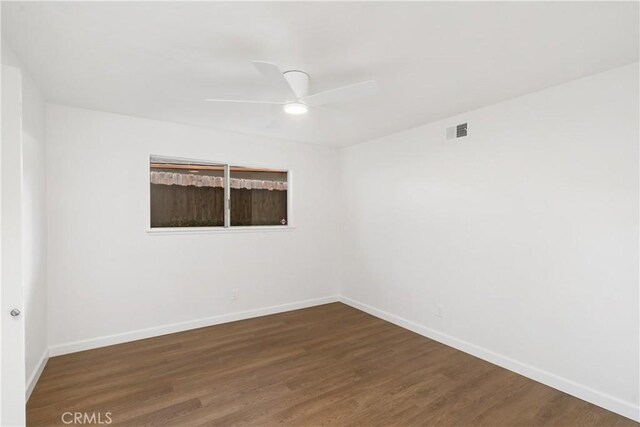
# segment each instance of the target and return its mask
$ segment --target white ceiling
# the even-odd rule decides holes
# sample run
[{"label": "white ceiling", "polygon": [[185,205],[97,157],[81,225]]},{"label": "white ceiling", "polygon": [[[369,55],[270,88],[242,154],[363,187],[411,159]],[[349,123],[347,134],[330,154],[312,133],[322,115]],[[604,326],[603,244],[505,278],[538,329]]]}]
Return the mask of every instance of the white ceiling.
[{"label": "white ceiling", "polygon": [[[2,2],[2,32],[50,102],[305,142],[342,146],[350,145],[637,61],[639,48],[638,2],[406,2],[317,2],[313,3],[185,2]],[[270,105],[229,105],[204,102],[204,98],[278,99],[249,61],[253,60],[275,61],[285,69],[302,69],[311,75],[311,93],[369,79],[377,79],[381,93],[364,101],[322,107],[303,117],[289,117],[277,128],[266,128],[281,107]]]}]

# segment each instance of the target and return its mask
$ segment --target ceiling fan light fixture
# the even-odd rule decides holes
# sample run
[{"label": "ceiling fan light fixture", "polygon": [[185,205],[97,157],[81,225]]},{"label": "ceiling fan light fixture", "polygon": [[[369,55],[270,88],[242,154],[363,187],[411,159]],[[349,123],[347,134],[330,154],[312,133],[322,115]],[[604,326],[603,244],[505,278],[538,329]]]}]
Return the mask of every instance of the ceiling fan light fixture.
[{"label": "ceiling fan light fixture", "polygon": [[289,103],[285,104],[283,108],[285,113],[293,115],[302,115],[307,113],[308,109],[307,105],[303,103],[299,102],[291,102],[293,103]]}]

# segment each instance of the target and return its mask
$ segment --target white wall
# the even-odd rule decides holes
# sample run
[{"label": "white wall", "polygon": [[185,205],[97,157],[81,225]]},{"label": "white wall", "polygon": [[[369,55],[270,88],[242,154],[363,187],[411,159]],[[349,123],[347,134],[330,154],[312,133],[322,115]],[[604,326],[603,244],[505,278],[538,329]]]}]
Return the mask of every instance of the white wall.
[{"label": "white wall", "polygon": [[[49,105],[47,110],[48,214],[49,245],[48,268],[49,302],[49,338],[54,354],[81,348],[69,343],[171,324],[335,295],[337,291],[337,193],[339,160],[337,149],[257,138],[207,129],[55,105]],[[150,154],[232,162],[291,169],[293,179],[292,221],[296,228],[290,231],[248,232],[222,232],[209,234],[151,235],[147,233],[149,201],[148,163]],[[234,288],[239,291],[238,301],[230,300]],[[90,341],[87,347],[108,341]]]},{"label": "white wall", "polygon": [[22,78],[23,176],[23,247],[23,273],[25,333],[26,380],[28,385],[35,376],[42,358],[47,348],[47,328],[46,247],[46,133],[46,116],[45,103],[41,93],[12,50],[3,39],[2,44],[2,63],[21,69]]},{"label": "white wall", "polygon": [[[480,354],[484,354],[545,380],[557,376],[555,385],[574,392],[638,418],[639,309],[638,268],[638,63],[345,149],[342,158],[342,185],[346,212],[344,274],[341,293],[366,308],[422,330]],[[467,121],[471,136],[454,142],[444,140],[445,127]],[[437,305],[442,305],[443,318],[437,316]]]}]

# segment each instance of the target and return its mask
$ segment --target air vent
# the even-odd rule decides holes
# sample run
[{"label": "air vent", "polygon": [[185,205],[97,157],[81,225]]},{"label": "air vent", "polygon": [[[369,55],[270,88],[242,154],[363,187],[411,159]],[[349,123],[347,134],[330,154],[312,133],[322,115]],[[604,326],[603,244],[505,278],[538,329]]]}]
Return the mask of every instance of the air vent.
[{"label": "air vent", "polygon": [[468,135],[468,130],[467,123],[463,123],[458,125],[450,127],[446,129],[446,139],[449,140],[465,137]]}]

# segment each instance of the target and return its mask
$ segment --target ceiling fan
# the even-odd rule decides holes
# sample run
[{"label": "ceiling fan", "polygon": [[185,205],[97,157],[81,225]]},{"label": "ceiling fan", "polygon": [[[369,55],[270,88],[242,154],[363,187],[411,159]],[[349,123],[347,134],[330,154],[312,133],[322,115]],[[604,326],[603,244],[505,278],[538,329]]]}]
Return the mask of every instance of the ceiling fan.
[{"label": "ceiling fan", "polygon": [[377,90],[377,85],[374,79],[309,95],[308,91],[309,85],[309,75],[303,71],[293,70],[282,72],[276,64],[262,61],[251,61],[272,87],[279,88],[283,101],[242,100],[230,99],[206,99],[206,101],[213,102],[247,103],[264,104],[274,104],[283,106],[283,112],[292,115],[299,115],[306,114],[309,108],[333,103],[346,102],[374,94]]}]

